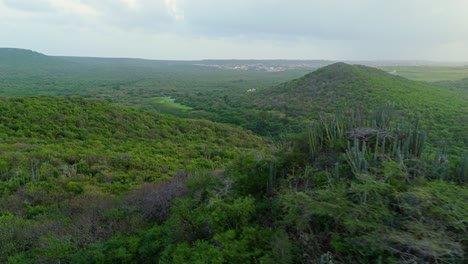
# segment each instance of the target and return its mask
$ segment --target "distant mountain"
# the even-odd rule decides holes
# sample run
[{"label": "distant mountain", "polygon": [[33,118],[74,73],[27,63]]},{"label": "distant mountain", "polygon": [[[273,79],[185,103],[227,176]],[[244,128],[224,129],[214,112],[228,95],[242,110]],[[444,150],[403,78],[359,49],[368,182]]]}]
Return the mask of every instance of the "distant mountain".
[{"label": "distant mountain", "polygon": [[16,66],[23,65],[36,66],[39,64],[54,64],[62,61],[56,57],[48,56],[31,50],[11,48],[0,48],[0,65],[5,66]]},{"label": "distant mountain", "polygon": [[468,140],[466,132],[468,130],[468,105],[463,94],[459,91],[450,90],[442,87],[435,87],[421,82],[413,81],[397,76],[389,74],[381,70],[361,65],[351,65],[343,63],[336,63],[324,67],[302,77],[268,89],[263,89],[255,93],[248,94],[249,100],[247,104],[258,109],[285,113],[288,116],[304,120],[312,119],[327,113],[332,114],[347,109],[359,108],[367,112],[390,103],[395,105],[402,115],[414,116],[419,112],[424,123],[429,129],[438,131],[440,138],[448,137],[463,141],[466,147]]},{"label": "distant mountain", "polygon": [[10,58],[16,58],[14,59],[21,58],[29,59],[34,58],[44,58],[49,56],[30,50],[14,48],[0,48],[0,57],[2,60]]},{"label": "distant mountain", "polygon": [[81,66],[75,62],[66,61],[59,57],[49,56],[30,50],[11,48],[0,48],[0,84],[9,83],[7,84],[22,83],[30,78],[40,82],[44,80],[43,76],[48,75],[67,74],[77,70]]}]

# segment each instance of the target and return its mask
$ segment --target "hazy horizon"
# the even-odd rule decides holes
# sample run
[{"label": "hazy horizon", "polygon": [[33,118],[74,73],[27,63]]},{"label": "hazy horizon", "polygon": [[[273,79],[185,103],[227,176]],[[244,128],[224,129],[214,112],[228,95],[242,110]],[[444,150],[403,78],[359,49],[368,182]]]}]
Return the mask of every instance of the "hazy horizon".
[{"label": "hazy horizon", "polygon": [[305,61],[303,62],[312,61],[336,62],[353,63],[363,62],[372,63],[385,62],[390,63],[394,62],[395,63],[422,63],[447,64],[447,65],[454,64],[468,64],[468,60],[466,61],[452,61],[430,60],[387,60],[383,59],[381,60],[377,59],[373,60],[359,60],[361,59],[350,60],[336,59],[330,60],[318,58],[304,59],[298,59],[270,58],[266,59],[248,58],[234,59],[236,58],[221,58],[203,59],[205,58],[197,59],[163,59],[153,58],[133,57],[111,56],[100,56],[72,55],[62,54],[54,55],[48,54],[35,50],[26,47],[22,48],[14,47],[0,47],[0,49],[8,49],[25,50],[39,53],[47,56],[56,57],[63,57],[86,58],[109,59],[133,59],[138,60],[161,61],[195,61],[193,62],[200,61],[252,61]]},{"label": "hazy horizon", "polygon": [[135,58],[157,60],[252,60],[319,60],[342,61],[418,61],[441,62],[468,62],[468,52],[464,51],[468,43],[468,18],[464,18],[468,2],[461,0],[446,1],[428,0],[392,1],[352,0],[344,2],[336,0],[324,1],[291,1],[265,0],[249,1],[245,0],[227,1],[201,0],[197,1],[173,0],[0,0],[0,46],[27,49],[53,56],[69,56],[113,58]]}]

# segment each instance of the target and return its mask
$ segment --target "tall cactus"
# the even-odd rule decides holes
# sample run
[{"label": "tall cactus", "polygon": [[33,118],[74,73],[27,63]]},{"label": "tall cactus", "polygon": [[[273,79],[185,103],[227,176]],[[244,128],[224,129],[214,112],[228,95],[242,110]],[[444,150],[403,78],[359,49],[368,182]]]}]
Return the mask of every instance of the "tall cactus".
[{"label": "tall cactus", "polygon": [[393,142],[391,142],[391,152],[390,150],[391,157],[395,159],[400,162],[407,159],[412,158],[420,158],[423,152],[426,136],[425,132],[420,128],[419,123],[419,119],[417,118],[411,125],[406,122],[402,121],[396,128],[393,133]]},{"label": "tall cactus", "polygon": [[[348,163],[351,168],[354,175],[355,175],[368,172],[368,162],[366,158],[366,144],[360,144],[358,139],[356,138],[355,137],[352,147],[348,141],[348,143],[347,148],[345,153],[346,155],[346,159]],[[362,147],[359,146],[362,145]]]}]

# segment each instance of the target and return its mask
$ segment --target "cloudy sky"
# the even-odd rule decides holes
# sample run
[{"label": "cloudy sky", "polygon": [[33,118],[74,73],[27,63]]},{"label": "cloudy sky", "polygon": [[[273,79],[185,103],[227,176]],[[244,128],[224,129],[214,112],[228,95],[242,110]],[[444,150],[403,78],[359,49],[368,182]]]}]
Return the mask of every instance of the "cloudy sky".
[{"label": "cloudy sky", "polygon": [[468,61],[468,0],[463,0],[0,0],[0,47],[13,47],[30,49],[51,55],[65,55],[111,57],[132,57],[156,59],[249,59],[332,59],[375,60],[380,59],[395,60],[406,59],[411,60]]}]

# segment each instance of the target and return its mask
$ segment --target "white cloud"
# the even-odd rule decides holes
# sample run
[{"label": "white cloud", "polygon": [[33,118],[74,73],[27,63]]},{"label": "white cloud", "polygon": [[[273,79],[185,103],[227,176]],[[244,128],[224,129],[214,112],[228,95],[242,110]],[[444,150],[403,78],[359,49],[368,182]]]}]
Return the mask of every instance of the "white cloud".
[{"label": "white cloud", "polygon": [[[19,43],[23,46],[29,43],[31,50],[36,47],[57,46],[51,40],[53,36],[59,43],[61,38],[70,38],[74,32],[80,32],[81,41],[64,44],[62,49],[81,50],[80,56],[88,52],[96,55],[92,49],[93,43],[122,43],[106,50],[97,44],[95,48],[108,56],[111,49],[117,57],[133,55],[141,57],[146,51],[147,57],[181,58],[181,53],[188,58],[216,57],[233,58],[259,57],[286,58],[383,59],[407,59],[468,60],[468,54],[463,47],[468,46],[468,19],[465,14],[468,9],[468,0],[441,1],[437,0],[326,0],[134,0],[0,0],[0,43]],[[28,35],[36,35],[25,42]],[[137,45],[131,38],[141,41]],[[161,53],[154,53],[156,46]],[[137,51],[130,47],[137,47]]]},{"label": "white cloud", "polygon": [[184,10],[182,10],[177,0],[164,0],[167,8],[168,13],[176,20],[183,20],[184,18]]}]

